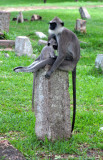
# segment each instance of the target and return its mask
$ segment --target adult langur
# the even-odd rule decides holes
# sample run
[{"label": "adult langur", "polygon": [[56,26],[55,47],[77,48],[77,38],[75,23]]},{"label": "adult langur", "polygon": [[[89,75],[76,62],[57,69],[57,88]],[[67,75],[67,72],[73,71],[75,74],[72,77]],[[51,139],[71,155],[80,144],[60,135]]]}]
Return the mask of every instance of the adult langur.
[{"label": "adult langur", "polygon": [[76,108],[76,67],[77,63],[80,58],[80,46],[79,41],[76,35],[71,31],[64,27],[64,22],[63,22],[57,17],[56,17],[51,21],[49,23],[49,35],[50,33],[49,39],[53,36],[51,35],[55,35],[57,41],[58,47],[58,56],[48,72],[46,74],[46,78],[49,78],[52,73],[58,68],[62,70],[70,71],[70,70],[72,71],[72,75],[73,91],[73,114],[72,129],[73,132],[75,120]]}]

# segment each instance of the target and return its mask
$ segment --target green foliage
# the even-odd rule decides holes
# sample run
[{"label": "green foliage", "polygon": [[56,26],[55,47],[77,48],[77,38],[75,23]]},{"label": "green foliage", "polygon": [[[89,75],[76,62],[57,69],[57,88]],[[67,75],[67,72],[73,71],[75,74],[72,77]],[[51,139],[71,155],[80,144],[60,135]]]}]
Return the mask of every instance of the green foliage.
[{"label": "green foliage", "polygon": [[[87,42],[85,43],[81,43],[81,58],[78,64],[77,71],[77,111],[75,129],[72,136],[68,141],[62,140],[51,142],[50,143],[46,137],[44,142],[37,139],[34,128],[35,128],[35,117],[31,110],[32,89],[33,77],[32,73],[17,73],[13,72],[13,68],[17,66],[26,66],[32,63],[34,60],[26,56],[19,57],[15,56],[15,52],[7,52],[11,56],[8,58],[6,58],[4,52],[0,52],[0,134],[6,138],[10,140],[11,143],[25,155],[28,160],[43,159],[43,154],[45,159],[50,159],[54,154],[58,158],[63,155],[67,155],[68,159],[88,159],[88,155],[90,155],[90,159],[95,159],[95,154],[102,158],[103,142],[103,132],[98,131],[100,127],[103,127],[103,110],[102,112],[103,104],[103,76],[102,72],[94,67],[95,63],[95,59],[97,55],[103,52],[103,28],[102,30],[103,22],[103,8],[96,8],[92,9],[88,9],[89,12],[92,18],[89,20],[87,20],[87,33],[85,34],[76,33],[80,41]],[[38,39],[34,32],[37,31],[41,31],[48,35],[48,23],[54,16],[60,17],[64,22],[66,27],[73,31],[74,29],[76,19],[80,17],[79,13],[77,9],[74,10],[55,10],[41,10],[35,11],[35,14],[40,14],[43,18],[43,20],[34,22],[29,21],[22,24],[18,24],[12,21],[12,18],[17,16],[17,12],[11,13],[10,30],[9,34],[5,35],[10,39],[14,39],[18,36],[28,36],[32,42],[34,53],[38,56],[43,46],[38,46]],[[71,101],[71,120],[72,118],[72,91],[71,74],[70,72],[69,77],[70,84],[69,89]],[[24,17],[29,19],[34,12],[33,10],[28,12],[23,12]]]}]

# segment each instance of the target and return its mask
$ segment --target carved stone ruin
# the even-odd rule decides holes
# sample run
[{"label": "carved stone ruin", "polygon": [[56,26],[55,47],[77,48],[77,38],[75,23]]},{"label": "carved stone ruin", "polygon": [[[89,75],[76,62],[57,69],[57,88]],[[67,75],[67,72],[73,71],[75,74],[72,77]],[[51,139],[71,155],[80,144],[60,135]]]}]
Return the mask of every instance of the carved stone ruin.
[{"label": "carved stone ruin", "polygon": [[50,66],[49,65],[44,68],[36,72],[35,83],[34,100],[35,108],[34,110],[36,118],[35,129],[36,134],[38,138],[44,140],[45,138],[45,136],[50,140],[63,139],[61,138],[68,139],[71,135],[71,131],[70,112],[70,100],[68,90],[69,85],[68,82],[68,72],[66,72],[58,70],[55,71],[50,78],[51,79],[47,79],[46,80],[45,75],[48,70]]},{"label": "carved stone ruin", "polygon": [[84,7],[80,7],[79,10],[80,14],[82,19],[90,19],[91,17],[88,12],[86,8]]},{"label": "carved stone ruin", "polygon": [[0,11],[0,32],[6,31],[4,32],[9,32],[9,25],[10,17],[10,13],[8,12]]},{"label": "carved stone ruin", "polygon": [[101,68],[103,72],[103,54],[98,54],[95,61],[95,67],[97,68]]},{"label": "carved stone ruin", "polygon": [[4,47],[11,47],[15,46],[15,41],[13,40],[0,40],[0,48],[1,46]]},{"label": "carved stone ruin", "polygon": [[76,23],[75,30],[81,32],[82,33],[86,33],[86,20],[78,19],[77,18]]},{"label": "carved stone ruin", "polygon": [[42,17],[38,15],[34,14],[33,14],[31,18],[31,22],[32,21],[42,20]]},{"label": "carved stone ruin", "polygon": [[20,56],[25,55],[31,56],[33,52],[32,46],[30,41],[28,37],[24,36],[18,36],[17,38],[16,36],[15,45],[15,51],[16,55]]},{"label": "carved stone ruin", "polygon": [[47,45],[47,41],[41,39],[38,41],[38,45]]},{"label": "carved stone ruin", "polygon": [[47,37],[44,33],[40,32],[35,32],[36,35],[40,38],[47,38]]}]

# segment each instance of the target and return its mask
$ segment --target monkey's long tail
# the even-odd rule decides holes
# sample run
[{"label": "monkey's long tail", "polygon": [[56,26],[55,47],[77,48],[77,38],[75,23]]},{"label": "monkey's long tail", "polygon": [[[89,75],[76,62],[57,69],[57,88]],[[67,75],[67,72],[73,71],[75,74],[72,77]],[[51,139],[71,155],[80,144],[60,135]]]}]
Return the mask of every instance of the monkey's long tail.
[{"label": "monkey's long tail", "polygon": [[34,61],[32,64],[26,67],[24,67],[20,66],[13,69],[15,72],[25,72],[25,70],[26,70],[33,67],[35,65],[37,65],[35,64],[39,62],[38,61]]},{"label": "monkey's long tail", "polygon": [[70,131],[73,131],[75,122],[76,110],[76,66],[72,72],[72,76],[73,90],[73,115],[72,126],[72,130]]},{"label": "monkey's long tail", "polygon": [[[48,64],[48,65],[52,65],[54,63],[55,59],[56,58],[49,58],[44,60],[38,61],[37,61],[34,62],[30,65],[26,67],[21,67],[21,66],[14,68],[14,71],[17,72],[35,72],[41,68]],[[36,63],[35,64],[35,62],[36,62]]]},{"label": "monkey's long tail", "polygon": [[32,112],[34,112],[34,99],[35,87],[35,81],[36,73],[37,72],[33,73],[33,84],[32,97]]}]

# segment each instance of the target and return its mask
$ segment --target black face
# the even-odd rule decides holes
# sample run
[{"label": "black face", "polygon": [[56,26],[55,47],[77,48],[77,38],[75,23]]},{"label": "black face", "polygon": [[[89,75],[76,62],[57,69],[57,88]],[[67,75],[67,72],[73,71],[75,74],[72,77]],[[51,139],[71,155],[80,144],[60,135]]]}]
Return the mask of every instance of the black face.
[{"label": "black face", "polygon": [[58,49],[58,45],[53,45],[54,50],[57,50]]},{"label": "black face", "polygon": [[50,28],[51,30],[55,30],[56,26],[57,26],[56,22],[50,22],[52,23],[48,23],[50,24]]},{"label": "black face", "polygon": [[[57,28],[57,23],[55,22],[50,22],[49,25],[50,23],[50,27],[48,27],[52,30],[55,30],[56,26]],[[62,21],[61,26],[64,26],[64,22],[63,23]]]}]

